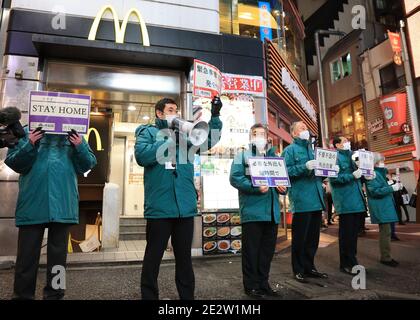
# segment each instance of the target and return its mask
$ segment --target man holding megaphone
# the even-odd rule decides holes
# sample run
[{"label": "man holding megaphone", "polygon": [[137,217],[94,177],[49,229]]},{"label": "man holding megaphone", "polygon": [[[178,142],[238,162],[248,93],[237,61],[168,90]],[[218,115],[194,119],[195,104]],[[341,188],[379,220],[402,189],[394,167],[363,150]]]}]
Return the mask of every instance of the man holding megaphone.
[{"label": "man holding megaphone", "polygon": [[144,184],[145,194],[144,215],[147,220],[146,233],[147,242],[141,277],[141,287],[142,299],[158,299],[159,295],[157,282],[160,264],[170,236],[174,252],[176,264],[176,285],[180,299],[194,300],[195,279],[192,265],[191,252],[194,224],[194,217],[197,213],[197,195],[193,180],[194,171],[193,160],[188,157],[188,153],[208,150],[220,140],[220,132],[222,128],[222,123],[219,118],[222,103],[219,97],[214,97],[211,103],[212,118],[208,124],[203,122],[191,123],[182,119],[178,115],[178,107],[175,101],[169,98],[162,99],[156,103],[155,108],[156,120],[154,125],[141,125],[136,130],[135,158],[138,164],[144,167]]}]

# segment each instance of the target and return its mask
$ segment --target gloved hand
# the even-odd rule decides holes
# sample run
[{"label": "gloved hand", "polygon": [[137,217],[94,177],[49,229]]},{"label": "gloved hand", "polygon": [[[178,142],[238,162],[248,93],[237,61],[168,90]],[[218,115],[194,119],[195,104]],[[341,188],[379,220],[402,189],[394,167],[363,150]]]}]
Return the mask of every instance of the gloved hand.
[{"label": "gloved hand", "polygon": [[365,179],[368,180],[374,180],[376,178],[376,174],[374,171],[372,176],[365,176]]},{"label": "gloved hand", "polygon": [[361,169],[358,169],[352,173],[355,179],[360,179],[362,175],[362,173]]},{"label": "gloved hand", "polygon": [[313,170],[317,167],[318,161],[316,160],[309,160],[311,161],[307,161],[306,164],[306,168],[309,170]]},{"label": "gloved hand", "polygon": [[42,127],[38,127],[29,134],[28,138],[30,142],[33,146],[38,146],[40,141],[44,136],[45,131],[41,129],[43,128]]},{"label": "gloved hand", "polygon": [[400,183],[396,183],[390,186],[392,187],[394,192],[401,190],[402,190],[402,185]]},{"label": "gloved hand", "polygon": [[73,146],[77,146],[81,144],[82,143],[82,139],[79,135],[76,130],[72,129],[72,130],[68,132],[68,139]]},{"label": "gloved hand", "polygon": [[216,96],[212,99],[211,104],[211,113],[212,117],[220,116],[220,111],[223,105],[223,104],[218,96]]}]

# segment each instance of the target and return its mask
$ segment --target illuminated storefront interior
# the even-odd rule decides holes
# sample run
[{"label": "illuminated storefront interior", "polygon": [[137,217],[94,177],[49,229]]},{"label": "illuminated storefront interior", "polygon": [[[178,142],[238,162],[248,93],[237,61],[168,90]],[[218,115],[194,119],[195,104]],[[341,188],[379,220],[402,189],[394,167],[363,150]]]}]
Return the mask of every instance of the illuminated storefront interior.
[{"label": "illuminated storefront interior", "polygon": [[344,136],[352,142],[352,148],[355,150],[362,148],[367,148],[367,142],[365,124],[365,120],[362,99],[358,97],[355,101],[345,103],[337,107],[331,108],[330,113],[330,120],[331,136]]}]

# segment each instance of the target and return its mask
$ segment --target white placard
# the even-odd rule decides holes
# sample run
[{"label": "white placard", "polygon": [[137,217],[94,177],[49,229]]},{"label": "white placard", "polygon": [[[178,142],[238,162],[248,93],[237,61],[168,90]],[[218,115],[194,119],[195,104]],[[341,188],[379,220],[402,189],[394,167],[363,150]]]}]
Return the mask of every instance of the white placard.
[{"label": "white placard", "polygon": [[363,175],[369,177],[373,175],[374,169],[374,156],[373,152],[368,151],[364,150],[358,150],[359,158],[359,169],[361,169]]},{"label": "white placard", "polygon": [[275,158],[253,157],[248,159],[248,162],[253,186],[257,187],[264,186],[275,187],[279,186],[283,186],[290,187],[290,182],[286,166],[283,158],[277,157]]},{"label": "white placard", "polygon": [[317,166],[315,169],[315,175],[323,177],[337,177],[339,172],[335,169],[337,161],[338,153],[336,150],[332,150],[320,148],[315,148],[315,158],[317,161]]}]

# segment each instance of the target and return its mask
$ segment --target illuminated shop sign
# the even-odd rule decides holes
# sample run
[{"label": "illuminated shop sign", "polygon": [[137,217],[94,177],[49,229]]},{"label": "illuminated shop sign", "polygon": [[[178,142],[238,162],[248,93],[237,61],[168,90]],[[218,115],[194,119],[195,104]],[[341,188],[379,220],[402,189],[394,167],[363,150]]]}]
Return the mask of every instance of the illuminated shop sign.
[{"label": "illuminated shop sign", "polygon": [[297,101],[314,122],[318,121],[317,120],[317,116],[316,111],[314,107],[299,87],[299,84],[295,81],[292,78],[290,74],[287,69],[284,66],[282,69],[282,84],[287,90]]},{"label": "illuminated shop sign", "polygon": [[137,17],[139,25],[140,25],[142,41],[143,46],[150,46],[150,42],[148,33],[146,25],[139,11],[135,8],[131,8],[127,13],[124,18],[121,27],[120,25],[118,15],[115,10],[111,5],[107,5],[102,8],[98,13],[94,20],[89,33],[88,40],[95,40],[98,30],[100,21],[101,21],[103,16],[108,12],[111,14],[114,22],[115,36],[115,43],[124,43],[124,39],[129,18],[133,14]]}]

